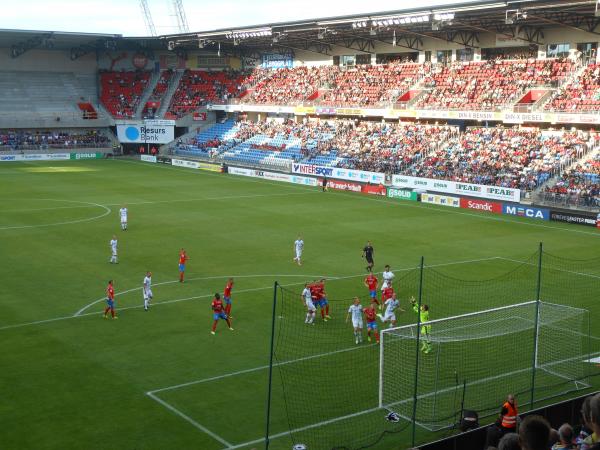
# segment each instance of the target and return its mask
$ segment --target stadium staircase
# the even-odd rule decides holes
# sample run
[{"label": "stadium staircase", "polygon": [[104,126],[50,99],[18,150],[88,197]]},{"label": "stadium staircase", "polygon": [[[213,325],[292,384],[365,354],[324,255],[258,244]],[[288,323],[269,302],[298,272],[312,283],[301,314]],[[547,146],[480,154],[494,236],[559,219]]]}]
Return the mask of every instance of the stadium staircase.
[{"label": "stadium staircase", "polygon": [[145,91],[144,91],[136,108],[135,115],[135,119],[142,119],[143,111],[159,80],[161,75],[161,71],[153,71],[150,79],[146,87]]},{"label": "stadium staircase", "polygon": [[155,116],[160,119],[165,118],[169,119],[165,115],[169,108],[172,101],[174,95],[177,89],[184,74],[184,71],[177,69],[169,82],[169,86],[162,99],[161,104]]}]

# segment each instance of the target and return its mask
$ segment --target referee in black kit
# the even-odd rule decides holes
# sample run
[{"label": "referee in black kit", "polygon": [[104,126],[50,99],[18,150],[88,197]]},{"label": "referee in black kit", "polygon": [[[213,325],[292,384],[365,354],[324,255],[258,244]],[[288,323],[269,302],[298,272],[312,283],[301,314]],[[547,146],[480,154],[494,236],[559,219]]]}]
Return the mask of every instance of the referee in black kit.
[{"label": "referee in black kit", "polygon": [[368,265],[366,266],[367,271],[372,272],[372,271],[374,264],[373,256],[374,252],[374,249],[370,241],[368,241],[366,246],[363,248],[363,252],[362,256],[366,259]]},{"label": "referee in black kit", "polygon": [[327,186],[328,182],[328,180],[326,176],[324,176],[322,180],[322,191],[324,192],[328,190]]}]

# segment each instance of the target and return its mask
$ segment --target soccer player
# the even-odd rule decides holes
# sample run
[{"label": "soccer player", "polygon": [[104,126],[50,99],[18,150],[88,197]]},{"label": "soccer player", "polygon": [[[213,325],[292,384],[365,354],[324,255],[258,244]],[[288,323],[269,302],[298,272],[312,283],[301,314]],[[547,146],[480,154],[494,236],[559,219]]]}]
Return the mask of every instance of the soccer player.
[{"label": "soccer player", "polygon": [[374,250],[372,246],[370,241],[368,241],[366,246],[363,248],[363,252],[362,257],[366,258],[367,264],[367,268],[366,266],[367,271],[372,272],[373,266],[374,266],[374,262],[373,258]]},{"label": "soccer player", "polygon": [[324,319],[328,320],[331,319],[329,312],[329,305],[325,291],[325,280],[323,277],[317,284],[317,291],[322,314],[324,308]]},{"label": "soccer player", "polygon": [[115,234],[113,237],[110,242],[111,253],[111,257],[109,261],[112,264],[118,264],[117,253],[118,242]]},{"label": "soccer player", "polygon": [[301,258],[304,245],[304,241],[302,239],[299,235],[297,239],[294,243],[295,251],[295,256],[293,260],[293,261],[297,262],[300,267],[301,263]]},{"label": "soccer player", "polygon": [[153,294],[151,288],[151,282],[152,273],[148,270],[145,277],[144,276],[143,285],[143,290],[144,310],[148,312],[149,304],[153,297]]},{"label": "soccer player", "polygon": [[377,299],[377,292],[378,280],[376,276],[372,273],[368,274],[364,281],[365,286],[369,289],[369,293],[371,300],[371,302],[376,302],[379,306],[379,302]]},{"label": "soccer player", "polygon": [[108,312],[110,311],[113,320],[118,318],[115,313],[114,302],[114,293],[113,280],[109,280],[108,285],[106,289],[106,295],[107,307],[105,308],[103,316],[106,320]]},{"label": "soccer player", "polygon": [[385,323],[390,322],[389,328],[396,326],[397,322],[395,313],[396,309],[403,312],[405,311],[399,307],[399,303],[394,292],[391,297],[386,300],[384,305],[386,309],[384,315],[378,314],[378,317]]},{"label": "soccer player", "polygon": [[183,283],[184,282],[184,278],[185,266],[188,259],[189,261],[189,257],[188,257],[184,248],[181,248],[179,256],[179,271],[180,275],[179,282]]},{"label": "soccer player", "polygon": [[394,295],[394,290],[392,284],[390,284],[390,285],[383,289],[382,288],[381,295],[381,304],[379,304],[379,309],[382,309],[382,305],[384,305],[386,301]]},{"label": "soccer player", "polygon": [[371,342],[371,333],[373,332],[377,343],[379,344],[379,336],[377,324],[376,320],[377,314],[372,302],[367,308],[363,309],[363,312],[366,318],[367,322],[367,330],[368,342]]},{"label": "soccer player", "polygon": [[229,278],[224,289],[223,298],[223,299],[225,303],[225,312],[230,319],[233,317],[230,315],[232,302],[231,296],[231,292],[234,284],[234,282],[233,278]]},{"label": "soccer player", "polygon": [[314,326],[314,321],[316,313],[316,308],[312,300],[312,296],[309,283],[306,283],[302,292],[301,297],[303,302],[307,308],[307,312],[305,322],[307,324],[313,324]]},{"label": "soccer player", "polygon": [[121,227],[122,231],[126,231],[127,230],[128,222],[128,210],[126,206],[124,206],[119,210],[120,216]]},{"label": "soccer player", "polygon": [[325,192],[328,190],[327,184],[328,186],[328,180],[326,176],[324,176],[322,182],[322,191]]},{"label": "soccer player", "polygon": [[418,314],[420,314],[420,318],[421,328],[420,333],[422,338],[422,342],[421,351],[426,354],[432,352],[432,346],[430,342],[430,337],[431,325],[428,325],[429,319],[429,307],[425,304],[421,306],[420,310],[413,296],[411,299],[411,303],[413,307],[413,311]]},{"label": "soccer player", "polygon": [[223,303],[220,297],[219,293],[215,293],[214,299],[211,304],[211,307],[213,311],[213,320],[214,320],[211,331],[211,335],[215,335],[217,326],[219,319],[225,320],[229,328],[229,330],[233,331],[230,320],[224,310]]},{"label": "soccer player", "polygon": [[385,265],[385,269],[383,273],[382,274],[383,279],[382,290],[387,287],[391,285],[395,276],[393,272],[391,270],[389,265]]},{"label": "soccer player", "polygon": [[348,312],[346,318],[346,324],[350,316],[352,317],[352,323],[354,331],[355,340],[355,344],[362,343],[362,333],[363,325],[362,314],[363,310],[362,306],[358,297],[354,297],[353,304],[349,307]]}]

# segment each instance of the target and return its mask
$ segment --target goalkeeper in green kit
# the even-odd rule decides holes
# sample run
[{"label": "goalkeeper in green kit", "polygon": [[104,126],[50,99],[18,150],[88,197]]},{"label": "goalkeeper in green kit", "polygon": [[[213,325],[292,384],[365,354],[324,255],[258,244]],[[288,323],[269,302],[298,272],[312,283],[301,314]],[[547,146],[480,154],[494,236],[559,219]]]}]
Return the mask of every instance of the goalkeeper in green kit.
[{"label": "goalkeeper in green kit", "polygon": [[430,341],[430,337],[431,325],[428,325],[429,319],[429,308],[427,304],[422,305],[419,312],[419,307],[413,296],[411,302],[413,309],[415,313],[420,314],[420,318],[421,328],[420,333],[422,341],[421,351],[426,354],[432,352],[432,345]]}]

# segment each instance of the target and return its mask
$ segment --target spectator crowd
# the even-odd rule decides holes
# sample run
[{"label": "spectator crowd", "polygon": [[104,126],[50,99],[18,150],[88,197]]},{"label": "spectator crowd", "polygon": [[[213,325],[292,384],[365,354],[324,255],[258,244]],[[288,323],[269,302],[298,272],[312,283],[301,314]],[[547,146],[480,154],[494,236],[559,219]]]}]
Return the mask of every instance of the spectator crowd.
[{"label": "spectator crowd", "polygon": [[89,131],[45,130],[39,130],[35,131],[27,130],[0,130],[0,149],[13,151],[24,150],[39,150],[58,149],[81,148],[103,148],[112,147],[108,137],[93,130]]}]

